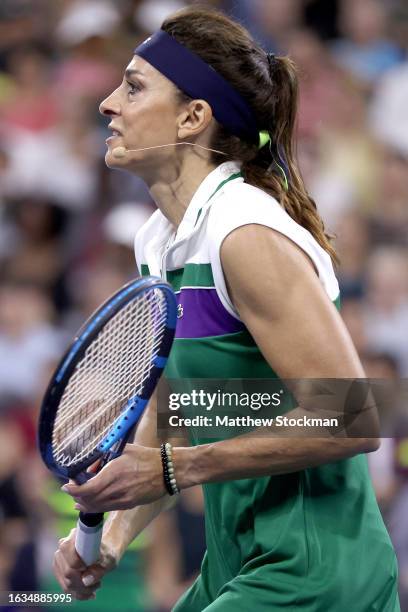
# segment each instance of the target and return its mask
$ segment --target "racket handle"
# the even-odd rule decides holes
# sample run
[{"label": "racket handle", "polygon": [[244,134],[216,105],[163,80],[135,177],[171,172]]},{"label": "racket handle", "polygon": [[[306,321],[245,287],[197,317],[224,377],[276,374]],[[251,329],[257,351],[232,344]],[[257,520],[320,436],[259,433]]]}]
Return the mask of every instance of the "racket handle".
[{"label": "racket handle", "polygon": [[87,566],[89,566],[98,561],[100,554],[100,546],[102,537],[103,523],[103,514],[90,514],[80,513],[77,525],[75,547],[78,554]]}]

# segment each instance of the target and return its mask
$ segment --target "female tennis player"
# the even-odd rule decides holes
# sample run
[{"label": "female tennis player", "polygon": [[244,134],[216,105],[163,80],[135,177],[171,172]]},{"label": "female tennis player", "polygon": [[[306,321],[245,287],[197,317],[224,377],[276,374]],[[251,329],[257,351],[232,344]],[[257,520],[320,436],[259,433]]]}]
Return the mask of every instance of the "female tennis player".
[{"label": "female tennis player", "polygon": [[[111,119],[106,164],[132,172],[145,179],[158,209],[136,236],[136,257],[141,274],[163,275],[179,293],[179,321],[166,373],[172,378],[364,378],[362,366],[336,308],[339,290],[332,264],[335,255],[313,201],[308,196],[296,165],[292,149],[296,116],[297,80],[293,63],[286,57],[276,57],[262,50],[243,27],[218,12],[189,7],[165,19],[161,29],[136,49],[120,86],[101,104],[101,112]],[[75,531],[62,541],[55,556],[55,573],[62,587],[81,599],[93,598],[104,574],[115,567],[129,544],[172,499],[172,494],[197,484],[204,485],[207,549],[199,578],[175,606],[176,612],[239,612],[276,610],[390,612],[399,611],[396,558],[373,494],[365,454],[378,448],[377,438],[254,437],[249,434],[210,443],[193,437],[190,447],[175,439],[163,446],[156,434],[156,402],[150,402],[132,444],[85,485],[68,484],[63,488],[75,498],[77,508],[87,512],[110,511],[104,530],[100,562],[87,568],[74,550]]]}]

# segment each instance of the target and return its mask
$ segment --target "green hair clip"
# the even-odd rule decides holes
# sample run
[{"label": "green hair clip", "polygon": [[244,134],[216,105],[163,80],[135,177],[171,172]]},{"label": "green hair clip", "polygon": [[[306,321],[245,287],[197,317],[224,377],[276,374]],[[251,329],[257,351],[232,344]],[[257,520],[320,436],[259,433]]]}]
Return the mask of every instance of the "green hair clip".
[{"label": "green hair clip", "polygon": [[271,139],[270,136],[269,132],[267,130],[263,130],[259,132],[259,147],[257,148],[261,149],[270,142]]}]

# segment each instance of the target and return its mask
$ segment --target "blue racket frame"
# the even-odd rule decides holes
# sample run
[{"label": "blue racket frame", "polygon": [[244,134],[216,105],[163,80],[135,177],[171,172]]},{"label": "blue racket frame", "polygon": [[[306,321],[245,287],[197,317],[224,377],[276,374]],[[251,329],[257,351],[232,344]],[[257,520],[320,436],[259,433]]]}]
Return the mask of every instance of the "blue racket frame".
[{"label": "blue racket frame", "polygon": [[[131,281],[107,300],[84,324],[56,368],[45,394],[40,413],[38,433],[38,446],[43,460],[47,466],[55,475],[65,480],[72,478],[81,483],[92,475],[85,471],[91,464],[105,455],[117,444],[116,451],[110,455],[109,459],[120,453],[130,434],[138,422],[150,398],[165,367],[173,340],[177,319],[177,301],[172,287],[160,278],[149,276]],[[118,311],[135,297],[154,288],[161,289],[164,293],[167,303],[167,320],[160,348],[154,361],[149,378],[145,381],[141,395],[129,399],[125,410],[116,420],[111,429],[93,452],[85,460],[69,467],[58,465],[54,459],[52,449],[52,435],[59,403],[72,373],[88,347],[104,326]]]}]

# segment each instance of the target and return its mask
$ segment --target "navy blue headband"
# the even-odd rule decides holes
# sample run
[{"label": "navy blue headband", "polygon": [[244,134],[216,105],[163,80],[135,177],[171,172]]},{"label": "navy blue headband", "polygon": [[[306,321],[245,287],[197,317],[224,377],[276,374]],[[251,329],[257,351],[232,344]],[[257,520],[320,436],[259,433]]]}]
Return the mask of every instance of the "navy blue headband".
[{"label": "navy blue headband", "polygon": [[171,81],[181,90],[194,99],[203,99],[208,102],[217,121],[233,134],[258,144],[259,140],[259,129],[249,106],[243,98],[219,73],[190,50],[164,31],[159,30],[135,49],[134,54],[143,58]]}]

